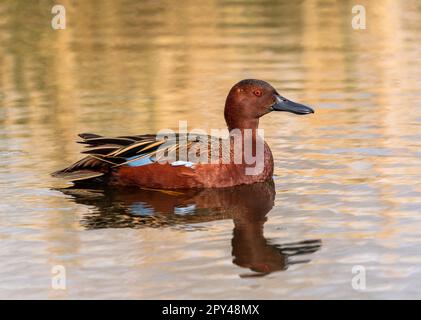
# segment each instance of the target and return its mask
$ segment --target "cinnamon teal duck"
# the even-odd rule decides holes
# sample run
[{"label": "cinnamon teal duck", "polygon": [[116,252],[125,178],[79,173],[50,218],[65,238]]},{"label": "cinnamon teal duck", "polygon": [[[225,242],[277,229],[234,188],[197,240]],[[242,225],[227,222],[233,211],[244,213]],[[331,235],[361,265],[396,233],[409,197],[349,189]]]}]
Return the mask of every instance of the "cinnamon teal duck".
[{"label": "cinnamon teal duck", "polygon": [[[224,114],[230,135],[226,138],[198,135],[186,137],[180,134],[165,137],[150,134],[130,136],[106,137],[89,133],[79,134],[82,139],[81,143],[87,145],[87,150],[83,151],[87,156],[68,167],[52,174],[53,176],[65,178],[77,185],[90,184],[101,184],[118,187],[136,187],[158,189],[220,188],[266,181],[272,178],[274,165],[271,151],[266,142],[260,140],[258,133],[259,118],[274,111],[283,111],[301,115],[315,113],[312,108],[289,100],[280,95],[271,85],[261,80],[247,79],[239,82],[232,87],[226,99]],[[178,156],[182,150],[186,150],[189,155],[193,153],[195,161],[188,159],[179,160]],[[250,142],[251,155],[255,157],[255,164],[246,159],[247,142]],[[222,147],[218,143],[222,140],[228,143],[228,152],[222,152]],[[203,161],[203,156],[198,156],[200,150],[205,150],[207,161]],[[241,136],[241,142],[236,148],[235,143],[237,136]],[[262,147],[262,157],[258,157],[259,141]],[[169,152],[175,152],[175,158],[167,158]],[[261,170],[247,171],[258,166]],[[217,154],[216,160],[211,158],[211,154]],[[212,153],[216,145],[218,150]],[[164,157],[168,161],[161,161]]]}]

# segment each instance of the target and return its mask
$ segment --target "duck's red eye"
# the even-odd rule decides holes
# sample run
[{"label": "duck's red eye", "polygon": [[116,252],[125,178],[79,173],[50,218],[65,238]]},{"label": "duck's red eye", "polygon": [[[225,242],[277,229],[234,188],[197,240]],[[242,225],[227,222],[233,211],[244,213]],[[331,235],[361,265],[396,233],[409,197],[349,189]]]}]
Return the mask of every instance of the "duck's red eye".
[{"label": "duck's red eye", "polygon": [[254,95],[256,95],[258,97],[262,96],[262,91],[260,90],[257,90],[253,91]]}]

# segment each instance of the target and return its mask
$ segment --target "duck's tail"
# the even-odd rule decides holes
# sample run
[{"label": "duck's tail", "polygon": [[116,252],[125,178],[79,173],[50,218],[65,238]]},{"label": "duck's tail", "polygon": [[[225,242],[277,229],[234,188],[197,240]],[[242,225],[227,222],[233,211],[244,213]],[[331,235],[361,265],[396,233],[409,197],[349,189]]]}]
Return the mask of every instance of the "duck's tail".
[{"label": "duck's tail", "polygon": [[[51,175],[54,177],[62,178],[76,184],[88,182],[103,182],[105,174],[109,173],[111,166],[115,163],[109,163],[104,159],[102,159],[103,154],[99,153],[90,154],[82,159],[67,167],[63,169],[52,173]],[[103,137],[95,134],[87,133],[78,134],[83,140],[78,143],[88,143],[89,140],[102,138]]]},{"label": "duck's tail", "polygon": [[52,173],[52,176],[66,179],[67,180],[79,184],[87,182],[105,182],[112,172],[120,166],[132,161],[147,157],[157,149],[165,140],[156,141],[154,135],[142,135],[134,136],[114,137],[110,138],[90,133],[83,133],[78,135],[83,139],[79,143],[85,144],[87,149],[81,152],[88,155],[87,156],[66,168]]}]

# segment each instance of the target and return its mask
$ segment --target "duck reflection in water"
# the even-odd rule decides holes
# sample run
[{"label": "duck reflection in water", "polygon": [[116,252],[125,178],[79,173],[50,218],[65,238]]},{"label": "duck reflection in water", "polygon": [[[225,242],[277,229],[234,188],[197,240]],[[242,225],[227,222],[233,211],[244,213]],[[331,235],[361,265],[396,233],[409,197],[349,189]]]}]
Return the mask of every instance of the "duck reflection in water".
[{"label": "duck reflection in water", "polygon": [[224,219],[233,219],[234,225],[232,244],[232,254],[234,264],[252,270],[252,274],[241,275],[245,277],[266,275],[272,272],[286,270],[291,264],[304,263],[311,261],[306,259],[300,259],[299,256],[313,253],[321,248],[321,240],[308,240],[283,244],[275,244],[264,237],[263,231],[267,213],[271,210],[274,204],[275,192],[273,181],[264,182],[227,188],[209,189],[193,189],[174,191],[163,190],[125,189],[116,190],[100,189],[76,189],[75,187],[59,190],[71,197],[76,203],[93,206],[97,209],[82,218],[81,223],[86,229],[111,228],[176,227],[188,229],[198,228],[196,224]]}]

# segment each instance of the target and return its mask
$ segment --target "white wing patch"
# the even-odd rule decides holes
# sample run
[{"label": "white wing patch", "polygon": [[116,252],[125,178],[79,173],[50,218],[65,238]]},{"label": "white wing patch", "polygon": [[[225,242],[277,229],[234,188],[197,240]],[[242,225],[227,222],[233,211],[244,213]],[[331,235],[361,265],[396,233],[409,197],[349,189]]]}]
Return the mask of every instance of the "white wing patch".
[{"label": "white wing patch", "polygon": [[194,167],[195,163],[187,161],[176,161],[171,163],[171,166],[183,166],[194,169]]}]

